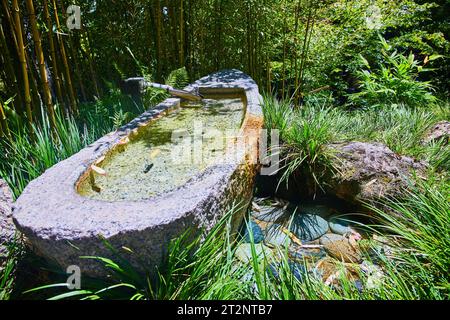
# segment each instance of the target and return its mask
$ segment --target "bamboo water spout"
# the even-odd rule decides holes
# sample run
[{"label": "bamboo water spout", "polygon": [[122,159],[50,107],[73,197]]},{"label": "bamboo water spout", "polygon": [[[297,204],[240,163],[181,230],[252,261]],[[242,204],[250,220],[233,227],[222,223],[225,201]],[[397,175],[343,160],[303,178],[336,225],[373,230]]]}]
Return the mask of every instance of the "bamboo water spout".
[{"label": "bamboo water spout", "polygon": [[160,89],[167,91],[170,95],[178,97],[184,99],[192,101],[200,101],[204,98],[200,94],[194,91],[189,91],[173,88],[172,86],[155,83],[146,81],[143,77],[135,77],[126,79],[122,83],[122,89],[125,93],[134,94],[141,94],[143,90],[149,87]]}]

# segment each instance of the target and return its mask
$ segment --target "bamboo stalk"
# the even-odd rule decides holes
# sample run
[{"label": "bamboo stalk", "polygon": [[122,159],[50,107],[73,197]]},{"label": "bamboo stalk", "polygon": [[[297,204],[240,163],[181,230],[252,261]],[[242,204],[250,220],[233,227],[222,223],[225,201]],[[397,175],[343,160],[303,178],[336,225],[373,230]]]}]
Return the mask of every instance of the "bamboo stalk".
[{"label": "bamboo stalk", "polygon": [[56,121],[54,112],[53,105],[47,74],[44,56],[43,53],[39,31],[37,25],[36,17],[33,2],[32,0],[26,0],[26,5],[29,16],[36,56],[38,63],[44,100],[52,129],[56,129]]},{"label": "bamboo stalk", "polygon": [[48,0],[43,0],[43,4],[44,16],[46,21],[46,25],[48,32],[48,39],[51,58],[53,73],[53,77],[55,81],[55,85],[57,98],[58,102],[62,104],[64,103],[62,92],[62,88],[61,79],[59,75],[56,54],[55,46],[53,37],[52,24],[51,19],[48,8]]},{"label": "bamboo stalk", "polygon": [[179,56],[179,63],[181,67],[183,67],[185,63],[184,50],[184,10],[183,1],[185,0],[180,0],[180,14],[179,29],[180,37]]},{"label": "bamboo stalk", "polygon": [[31,107],[31,96],[30,91],[28,74],[27,65],[25,54],[25,49],[23,40],[22,29],[22,25],[20,15],[19,5],[17,0],[12,0],[13,8],[13,12],[16,30],[17,42],[18,47],[19,59],[23,80],[23,87],[25,103],[25,108],[27,116],[27,123],[31,134],[34,131],[32,126],[33,122],[33,117]]},{"label": "bamboo stalk", "polygon": [[[75,48],[71,31],[69,29],[68,36],[68,46],[70,50],[71,55],[75,70],[75,74],[78,82],[78,86],[80,90],[83,101],[87,101],[87,97],[85,88],[82,80],[81,73],[82,75],[81,70],[79,66],[77,51]],[[65,8],[64,10],[64,5],[61,6],[61,11],[64,17],[66,15]]]},{"label": "bamboo stalk", "polygon": [[13,59],[10,53],[3,28],[3,27],[0,23],[0,47],[2,51],[5,62],[5,73],[10,83],[11,87],[16,95],[16,99],[14,99],[14,105],[16,112],[20,112],[22,110],[23,106],[22,96],[20,90],[17,77],[14,70]]},{"label": "bamboo stalk", "polygon": [[9,139],[11,139],[11,135],[4,110],[2,101],[0,99],[0,137],[5,136]]},{"label": "bamboo stalk", "polygon": [[67,56],[64,43],[61,37],[61,29],[59,21],[57,4],[55,0],[53,0],[53,6],[55,18],[56,25],[58,33],[57,34],[57,40],[60,46],[60,51],[64,69],[65,79],[67,83],[67,87],[69,92],[69,97],[70,101],[71,111],[74,115],[78,113],[78,108],[76,99],[73,87],[72,82]]}]

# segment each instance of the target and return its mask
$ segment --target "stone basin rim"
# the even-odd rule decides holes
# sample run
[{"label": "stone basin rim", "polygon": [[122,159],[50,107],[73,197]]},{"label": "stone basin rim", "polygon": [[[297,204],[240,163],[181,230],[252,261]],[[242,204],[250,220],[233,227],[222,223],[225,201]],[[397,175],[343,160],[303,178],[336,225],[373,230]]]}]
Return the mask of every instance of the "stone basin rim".
[{"label": "stone basin rim", "polygon": [[[18,228],[26,234],[30,234],[41,239],[72,240],[87,238],[100,234],[107,238],[130,231],[145,230],[152,226],[161,228],[187,216],[198,214],[199,206],[208,202],[209,197],[221,191],[225,182],[237,169],[240,163],[212,165],[192,177],[184,184],[166,193],[141,200],[110,201],[93,199],[82,196],[77,191],[76,185],[95,160],[108,153],[119,140],[130,134],[132,130],[141,126],[180,103],[180,99],[169,98],[151,110],[146,112],[115,132],[107,134],[69,158],[55,165],[29,184],[13,206],[13,219]],[[243,130],[244,122],[251,116],[262,120],[261,100],[256,83],[247,75],[235,69],[221,71],[205,77],[188,86],[186,90],[197,88],[202,92],[217,93],[228,93],[234,90],[244,92],[245,117],[239,130]]]}]

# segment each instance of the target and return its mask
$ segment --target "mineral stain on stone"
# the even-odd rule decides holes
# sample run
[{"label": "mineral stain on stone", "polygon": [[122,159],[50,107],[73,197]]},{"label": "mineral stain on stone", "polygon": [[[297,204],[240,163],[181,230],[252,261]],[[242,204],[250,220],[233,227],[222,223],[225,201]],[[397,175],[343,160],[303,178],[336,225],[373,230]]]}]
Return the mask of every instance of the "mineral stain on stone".
[{"label": "mineral stain on stone", "polygon": [[[215,162],[222,159],[229,136],[236,136],[241,125],[245,112],[244,104],[241,98],[225,96],[217,99],[206,99],[200,104],[185,104],[163,117],[152,122],[140,130],[138,134],[130,138],[124,146],[118,150],[107,154],[101,165],[101,170],[109,174],[103,176],[94,171],[94,180],[86,179],[79,184],[78,189],[79,194],[94,199],[112,201],[140,201],[173,190],[180,186]],[[188,154],[182,161],[175,161],[173,151],[176,146],[180,150],[187,150]],[[195,158],[199,153],[201,158]],[[199,145],[199,149],[194,149]]]}]

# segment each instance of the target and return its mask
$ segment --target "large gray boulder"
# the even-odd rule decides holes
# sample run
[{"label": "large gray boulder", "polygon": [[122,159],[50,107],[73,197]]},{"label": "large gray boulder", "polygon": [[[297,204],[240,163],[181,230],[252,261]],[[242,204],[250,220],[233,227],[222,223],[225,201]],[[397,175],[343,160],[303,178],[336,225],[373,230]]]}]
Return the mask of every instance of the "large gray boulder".
[{"label": "large gray boulder", "polygon": [[450,122],[448,121],[440,121],[431,127],[425,135],[422,141],[423,144],[425,144],[437,141],[444,141],[445,144],[448,144],[449,139],[450,135]]},{"label": "large gray boulder", "polygon": [[347,201],[358,203],[361,201],[372,202],[387,197],[401,195],[408,186],[408,180],[415,171],[420,177],[427,165],[423,162],[419,162],[409,157],[399,155],[395,153],[382,143],[350,142],[348,143],[332,144],[327,147],[334,150],[335,154],[334,165],[339,171],[328,181],[327,192]]},{"label": "large gray boulder", "polygon": [[0,236],[0,266],[8,254],[7,244],[13,240],[15,233],[15,227],[12,218],[12,208],[13,196],[11,191],[8,185],[4,180],[0,179]]}]

